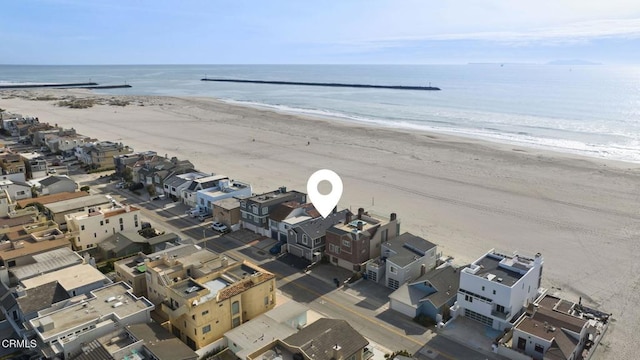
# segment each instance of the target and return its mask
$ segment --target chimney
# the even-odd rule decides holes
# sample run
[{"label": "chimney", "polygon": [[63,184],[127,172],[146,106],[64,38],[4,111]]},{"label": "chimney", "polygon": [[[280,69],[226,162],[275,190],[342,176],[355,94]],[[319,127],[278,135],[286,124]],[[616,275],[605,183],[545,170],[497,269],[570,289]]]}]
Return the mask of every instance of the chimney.
[{"label": "chimney", "polygon": [[333,349],[333,359],[337,360],[341,360],[343,359],[342,348],[337,344],[335,344],[332,349]]},{"label": "chimney", "polygon": [[358,209],[357,218],[360,219],[361,219],[364,212],[364,208],[360,208]]},{"label": "chimney", "polygon": [[223,267],[227,267],[229,264],[228,258],[225,256],[224,255],[221,259],[221,266]]},{"label": "chimney", "polygon": [[391,213],[390,216],[390,221],[392,222],[396,220],[397,216],[397,214],[395,213]]},{"label": "chimney", "polygon": [[363,229],[363,223],[364,222],[361,221],[357,222],[357,229],[358,231],[362,231]]},{"label": "chimney", "polygon": [[351,222],[352,218],[352,213],[350,211],[346,211],[348,212],[345,215],[345,220],[344,224],[347,225]]}]

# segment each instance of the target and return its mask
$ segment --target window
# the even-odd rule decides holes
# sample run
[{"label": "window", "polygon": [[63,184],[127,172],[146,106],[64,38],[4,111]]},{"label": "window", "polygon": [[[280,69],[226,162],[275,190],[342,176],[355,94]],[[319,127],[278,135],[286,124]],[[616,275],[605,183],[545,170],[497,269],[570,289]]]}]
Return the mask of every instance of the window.
[{"label": "window", "polygon": [[536,343],[534,349],[536,352],[543,353],[544,351],[544,347],[541,345]]},{"label": "window", "polygon": [[120,224],[120,231],[124,231],[124,227],[123,224]]},{"label": "window", "polygon": [[350,248],[351,246],[351,242],[348,240],[342,240],[342,245],[345,247]]},{"label": "window", "polygon": [[233,322],[232,327],[234,328],[240,325],[240,317],[237,317],[233,319]]},{"label": "window", "polygon": [[202,316],[204,316],[208,314],[209,312],[210,311],[206,310],[202,312]]},{"label": "window", "polygon": [[245,201],[241,201],[240,203],[240,207],[243,209],[246,208],[246,203]]},{"label": "window", "polygon": [[501,313],[505,313],[505,309],[503,305],[496,305],[496,311]]},{"label": "window", "polygon": [[308,243],[308,238],[306,234],[303,234],[302,237],[302,244],[307,245]]},{"label": "window", "polygon": [[390,270],[389,271],[394,274],[397,274],[397,268],[393,266],[390,266]]},{"label": "window", "polygon": [[134,214],[134,221],[138,221],[138,215],[136,214]]},{"label": "window", "polygon": [[104,225],[104,221],[101,220],[100,222],[100,226],[103,226]]},{"label": "window", "polygon": [[465,296],[465,301],[472,303],[473,301],[473,297],[467,294]]},{"label": "window", "polygon": [[240,302],[236,301],[232,303],[232,315],[235,315],[239,313],[239,303]]},{"label": "window", "polygon": [[123,218],[120,218],[119,221],[120,224],[123,224]]},{"label": "window", "polygon": [[109,219],[106,219],[105,222],[107,224],[109,224]]},{"label": "window", "polygon": [[254,204],[252,207],[252,212],[255,214],[259,214],[259,210],[257,205]]},{"label": "window", "polygon": [[85,225],[81,225],[81,230],[84,231],[85,229]]},{"label": "window", "polygon": [[496,291],[495,288],[493,291],[493,295],[496,295]]},{"label": "window", "polygon": [[242,218],[246,219],[247,217],[247,213],[243,212],[242,214]]},{"label": "window", "polygon": [[482,291],[485,291],[485,286],[482,286]]},{"label": "window", "polygon": [[94,231],[94,238],[97,238],[97,235]]},{"label": "window", "polygon": [[268,296],[265,296],[264,299],[264,304],[266,307],[269,303],[269,299]]},{"label": "window", "polygon": [[17,195],[24,195],[25,193],[25,191],[19,191],[18,190]]},{"label": "window", "polygon": [[314,245],[320,245],[321,243],[321,238],[318,238],[314,240]]},{"label": "window", "polygon": [[211,331],[211,325],[207,325],[202,328],[202,333],[205,334]]}]

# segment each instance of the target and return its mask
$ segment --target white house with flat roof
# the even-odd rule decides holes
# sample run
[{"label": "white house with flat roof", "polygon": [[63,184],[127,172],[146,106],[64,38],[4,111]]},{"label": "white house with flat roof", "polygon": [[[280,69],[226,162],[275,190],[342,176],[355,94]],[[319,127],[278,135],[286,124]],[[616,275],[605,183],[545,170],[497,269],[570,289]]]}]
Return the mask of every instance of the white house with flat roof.
[{"label": "white house with flat roof", "polygon": [[509,322],[523,313],[526,307],[536,299],[540,287],[543,264],[542,254],[538,253],[532,258],[519,255],[507,255],[499,253],[492,249],[460,272],[460,283],[456,303],[452,308],[452,314],[461,315],[490,326],[495,329],[502,330],[510,326]]},{"label": "white house with flat roof", "polygon": [[247,197],[252,195],[252,189],[249,184],[236,181],[231,181],[227,179],[222,179],[218,181],[217,186],[207,189],[196,191],[197,205],[199,210],[208,214],[213,214],[213,203],[219,200],[236,197]]},{"label": "white house with flat roof", "polygon": [[90,292],[84,299],[79,299],[62,308],[58,307],[42,310],[37,318],[29,320],[27,325],[35,334],[39,350],[45,358],[59,357],[68,359],[81,353],[84,345],[100,337],[131,324],[146,323],[151,321],[150,312],[156,307],[145,298],[133,295],[129,286],[123,282],[118,282]]},{"label": "white house with flat roof", "polygon": [[65,218],[69,232],[73,235],[71,240],[76,251],[84,250],[92,248],[116,233],[127,231],[137,231],[141,229],[140,209],[133,206],[127,205],[121,206],[111,202],[110,206],[94,207],[90,207],[82,211],[65,215]]}]

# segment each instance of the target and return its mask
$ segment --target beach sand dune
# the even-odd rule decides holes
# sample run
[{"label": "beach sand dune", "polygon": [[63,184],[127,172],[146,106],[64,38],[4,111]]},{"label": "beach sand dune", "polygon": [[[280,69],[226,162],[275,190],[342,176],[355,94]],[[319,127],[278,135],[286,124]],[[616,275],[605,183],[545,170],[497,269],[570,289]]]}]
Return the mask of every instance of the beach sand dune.
[{"label": "beach sand dune", "polygon": [[[491,248],[530,255],[541,252],[545,259],[543,287],[575,301],[581,296],[584,303],[614,314],[615,322],[598,351],[597,358],[631,359],[636,357],[635,341],[640,330],[640,229],[640,165],[607,161],[485,142],[441,134],[405,131],[344,122],[337,120],[305,117],[227,104],[210,98],[126,97],[132,103],[125,107],[100,105],[87,109],[72,109],[54,106],[55,101],[30,101],[21,96],[8,97],[6,92],[0,102],[0,107],[67,127],[74,127],[78,132],[103,140],[120,141],[138,150],[154,150],[163,155],[189,159],[202,171],[225,174],[252,184],[255,192],[267,191],[283,185],[304,192],[307,178],[316,170],[326,168],[336,171],[343,178],[344,192],[340,205],[354,210],[361,207],[384,216],[397,211],[402,230],[423,236],[436,243],[444,254],[455,256],[457,263],[473,261]],[[77,90],[75,96],[93,96]]]}]

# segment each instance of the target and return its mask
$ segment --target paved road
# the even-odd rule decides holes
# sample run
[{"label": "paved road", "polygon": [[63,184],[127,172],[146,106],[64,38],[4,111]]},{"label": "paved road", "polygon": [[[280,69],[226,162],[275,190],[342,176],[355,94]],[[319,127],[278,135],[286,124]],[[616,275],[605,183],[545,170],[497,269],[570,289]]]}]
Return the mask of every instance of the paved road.
[{"label": "paved road", "polygon": [[244,259],[256,263],[277,276],[277,286],[280,291],[294,300],[308,305],[311,309],[328,317],[347,320],[352,326],[364,336],[392,350],[406,350],[421,359],[457,359],[484,360],[498,357],[480,353],[448,338],[436,335],[415,323],[408,318],[388,309],[387,294],[377,295],[375,289],[367,289],[367,282],[358,284],[356,290],[343,287],[337,289],[328,279],[320,279],[276,259],[269,254],[259,251],[250,251],[251,245],[238,241],[232,236],[223,236],[207,227],[208,222],[201,223],[197,220],[184,215],[184,206],[177,205],[167,200],[159,201],[149,201],[143,196],[137,196],[126,190],[115,189],[113,185],[95,185],[91,188],[96,192],[102,192],[120,195],[118,197],[130,204],[139,206],[144,217],[164,230],[173,232],[185,239],[191,238],[207,248],[218,253],[226,252],[230,256],[240,260]]}]

